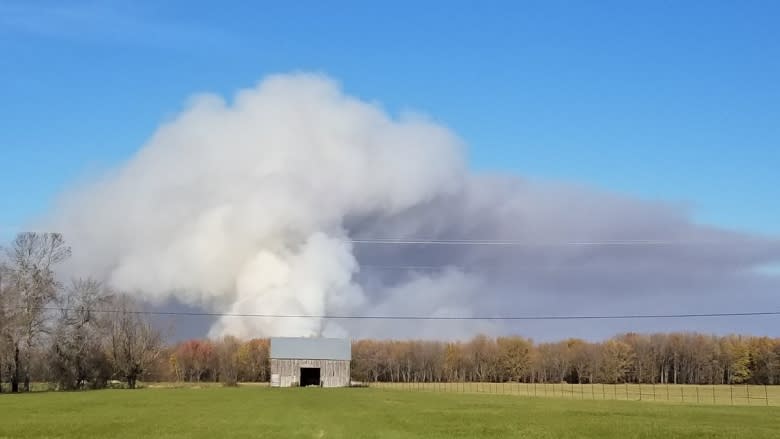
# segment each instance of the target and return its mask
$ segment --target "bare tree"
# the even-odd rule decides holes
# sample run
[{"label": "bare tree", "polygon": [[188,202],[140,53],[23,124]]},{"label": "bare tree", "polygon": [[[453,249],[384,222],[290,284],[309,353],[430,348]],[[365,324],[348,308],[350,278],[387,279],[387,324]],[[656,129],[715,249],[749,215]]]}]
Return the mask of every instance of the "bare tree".
[{"label": "bare tree", "polygon": [[94,387],[102,387],[110,376],[110,365],[102,347],[103,338],[108,331],[110,320],[105,313],[96,312],[106,307],[111,302],[111,295],[100,282],[92,279],[78,279],[73,281],[60,301],[60,315],[55,325],[49,359],[52,377],[63,389],[81,389],[88,383]]},{"label": "bare tree", "polygon": [[134,301],[125,294],[117,298],[114,307],[116,312],[112,316],[110,327],[110,334],[107,349],[116,371],[126,382],[130,389],[134,389],[139,378],[143,378],[148,369],[158,358],[161,354],[163,345],[161,333],[140,313]]},{"label": "bare tree", "polygon": [[[2,386],[6,363],[6,357],[8,353],[8,346],[6,334],[6,327],[8,324],[8,311],[6,308],[6,297],[10,292],[7,285],[6,279],[7,267],[4,260],[0,259],[0,394],[3,390]],[[2,254],[0,254],[0,258],[2,258]]]},{"label": "bare tree", "polygon": [[237,386],[239,370],[239,351],[242,343],[235,336],[224,336],[217,345],[217,354],[219,369],[219,381],[228,386]]},{"label": "bare tree", "polygon": [[12,351],[12,370],[11,383],[13,392],[18,392],[21,380],[24,390],[29,391],[30,380],[29,367],[32,351],[39,336],[47,331],[47,307],[55,298],[59,285],[54,272],[55,265],[67,259],[72,253],[60,233],[44,233],[29,232],[18,234],[8,252],[9,266],[7,270],[8,285],[4,294],[6,314],[5,337]]}]

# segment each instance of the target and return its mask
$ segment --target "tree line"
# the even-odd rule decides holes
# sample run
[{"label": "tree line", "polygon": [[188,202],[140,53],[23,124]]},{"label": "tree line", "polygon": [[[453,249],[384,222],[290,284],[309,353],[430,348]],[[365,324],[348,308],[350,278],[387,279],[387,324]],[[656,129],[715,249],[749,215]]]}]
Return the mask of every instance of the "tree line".
[{"label": "tree line", "polygon": [[617,336],[602,342],[591,342],[574,338],[556,342],[535,344],[531,339],[514,336],[493,338],[480,335],[466,342],[361,340],[353,343],[352,375],[357,379],[368,381],[415,382],[516,382],[579,383],[734,384],[780,384],[780,338],[758,337],[734,335],[718,336],[695,333],[663,333],[646,335],[631,333]]},{"label": "tree line", "polygon": [[[141,314],[135,301],[129,295],[118,293],[91,279],[75,279],[65,285],[57,278],[55,268],[71,255],[71,250],[59,233],[21,233],[5,251],[5,257],[0,262],[0,391],[8,390],[12,392],[31,391],[31,382],[50,382],[57,388],[67,390],[105,387],[113,380],[121,380],[130,388],[134,388],[138,380],[145,376],[162,352],[163,340],[160,332]],[[101,309],[111,309],[113,313],[95,313]]]},{"label": "tree line", "polygon": [[[76,279],[64,284],[56,278],[55,267],[69,257],[71,252],[61,235],[49,233],[23,233],[6,249],[4,261],[0,262],[0,391],[29,391],[33,382],[46,382],[53,388],[66,390],[102,388],[118,381],[133,389],[139,380],[156,381],[220,382],[230,386],[240,382],[266,382],[270,379],[268,339],[240,340],[230,335],[216,340],[194,339],[166,345],[160,331],[147,319],[130,296],[117,292],[92,279]],[[541,344],[520,336],[494,337],[479,335],[468,341],[358,340],[352,342],[352,379],[359,381],[421,382],[519,382],[721,384],[780,384],[780,338],[732,335],[720,336],[691,333],[663,333],[646,335],[629,333],[596,343],[574,338]]]},{"label": "tree line", "polygon": [[[780,384],[780,338],[758,337],[734,335],[718,336],[695,333],[663,333],[646,335],[630,333],[617,336],[602,342],[591,342],[574,338],[556,342],[535,344],[532,340],[518,336],[498,337],[477,336],[468,341],[358,340],[352,342],[351,374],[354,380],[368,382],[499,382],[579,383],[732,384]],[[217,340],[200,339],[181,342],[166,349],[167,363],[158,369],[158,379],[166,381],[213,382],[266,382],[269,378],[269,339],[239,340],[230,336]]]}]

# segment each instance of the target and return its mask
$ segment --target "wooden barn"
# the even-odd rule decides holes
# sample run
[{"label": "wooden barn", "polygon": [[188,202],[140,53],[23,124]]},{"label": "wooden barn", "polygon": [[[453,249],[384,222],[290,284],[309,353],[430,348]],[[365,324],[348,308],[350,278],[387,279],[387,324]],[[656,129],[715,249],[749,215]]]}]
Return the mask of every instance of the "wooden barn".
[{"label": "wooden barn", "polygon": [[346,339],[320,338],[272,338],[270,346],[271,387],[319,386],[324,387],[349,387],[350,381],[351,343]]}]

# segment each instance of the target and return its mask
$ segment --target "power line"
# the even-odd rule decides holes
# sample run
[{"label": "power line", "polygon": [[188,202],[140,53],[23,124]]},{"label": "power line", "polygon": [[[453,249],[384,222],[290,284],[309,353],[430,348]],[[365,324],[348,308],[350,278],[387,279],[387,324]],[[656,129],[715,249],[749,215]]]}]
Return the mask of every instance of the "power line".
[{"label": "power line", "polygon": [[395,244],[402,245],[464,245],[525,246],[531,247],[546,246],[657,246],[680,245],[697,245],[701,244],[712,245],[718,244],[727,245],[735,245],[738,241],[691,240],[670,240],[648,239],[618,240],[590,240],[550,241],[504,240],[455,239],[406,239],[384,238],[373,238],[371,239],[351,239],[352,244],[385,245]]},{"label": "power line", "polygon": [[550,273],[564,270],[569,271],[592,271],[611,270],[613,268],[582,265],[583,266],[563,265],[543,265],[531,266],[527,265],[515,266],[509,264],[505,265],[489,264],[479,264],[475,263],[466,265],[462,264],[417,265],[358,264],[360,269],[375,270],[404,271],[442,271],[450,269],[466,271],[521,271],[544,272]]},{"label": "power line", "polygon": [[633,319],[670,319],[693,318],[742,317],[771,316],[780,315],[780,311],[738,312],[704,313],[669,314],[633,314],[611,315],[584,315],[494,316],[425,316],[403,315],[396,316],[388,315],[328,315],[276,314],[234,313],[204,312],[154,311],[144,310],[90,309],[59,307],[45,307],[37,309],[49,311],[73,311],[118,314],[124,313],[131,314],[170,316],[231,317],[254,318],[301,318],[335,320],[415,320],[438,321],[509,321],[532,320],[610,320]]}]

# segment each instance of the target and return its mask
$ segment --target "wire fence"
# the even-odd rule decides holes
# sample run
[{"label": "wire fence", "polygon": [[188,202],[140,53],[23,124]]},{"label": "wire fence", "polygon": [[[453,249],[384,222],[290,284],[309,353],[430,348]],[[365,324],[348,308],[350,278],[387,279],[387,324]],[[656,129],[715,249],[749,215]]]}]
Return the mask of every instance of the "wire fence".
[{"label": "wire fence", "polygon": [[780,406],[780,385],[686,385],[664,384],[598,384],[540,383],[450,382],[370,382],[368,387],[397,391],[409,391],[509,395],[533,397],[560,398],[574,400],[597,400],[642,401],[693,404],[748,406]]}]

